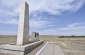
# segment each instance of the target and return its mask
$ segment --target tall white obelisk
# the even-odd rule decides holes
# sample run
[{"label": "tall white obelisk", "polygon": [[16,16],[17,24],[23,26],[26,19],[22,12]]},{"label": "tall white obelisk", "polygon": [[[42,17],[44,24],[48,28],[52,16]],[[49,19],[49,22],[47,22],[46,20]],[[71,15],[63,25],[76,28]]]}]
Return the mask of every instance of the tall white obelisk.
[{"label": "tall white obelisk", "polygon": [[20,12],[19,21],[18,28],[17,41],[17,45],[25,45],[23,44],[29,43],[29,6],[25,0],[22,0],[21,9],[20,7]]}]

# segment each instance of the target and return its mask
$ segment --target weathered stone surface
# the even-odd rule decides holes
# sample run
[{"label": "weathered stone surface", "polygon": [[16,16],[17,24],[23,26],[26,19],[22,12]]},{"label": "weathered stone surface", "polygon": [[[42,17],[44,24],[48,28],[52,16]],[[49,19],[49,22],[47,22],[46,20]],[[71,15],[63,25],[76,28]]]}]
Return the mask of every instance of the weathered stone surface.
[{"label": "weathered stone surface", "polygon": [[28,11],[29,7],[26,1],[23,0],[22,3],[20,10],[20,14],[19,21],[18,30],[17,41],[17,45],[23,45],[27,43],[29,43],[29,15],[28,17],[29,13],[28,15],[29,11],[29,9]]},{"label": "weathered stone surface", "polygon": [[38,41],[30,44],[20,46],[18,45],[9,45],[11,44],[2,45],[0,46],[1,52],[1,53],[5,53],[17,55],[25,55],[29,53],[31,51],[38,46],[44,42],[42,41]]},{"label": "weathered stone surface", "polygon": [[32,32],[31,39],[31,41],[38,41],[39,39],[39,33],[35,32]]}]

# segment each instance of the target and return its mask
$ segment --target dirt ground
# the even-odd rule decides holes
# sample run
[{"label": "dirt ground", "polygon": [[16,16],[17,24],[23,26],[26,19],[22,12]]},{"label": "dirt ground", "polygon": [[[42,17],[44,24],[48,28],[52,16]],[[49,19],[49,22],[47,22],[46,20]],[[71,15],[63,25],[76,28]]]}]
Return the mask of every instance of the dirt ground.
[{"label": "dirt ground", "polygon": [[[60,44],[56,44],[58,45],[62,48],[62,52],[63,51],[65,55],[85,55],[85,38],[65,38],[51,37],[39,37],[40,40],[44,40],[46,42],[63,42]],[[5,44],[12,43],[16,43],[16,37],[10,37],[6,36],[8,37],[2,37],[1,35],[0,40],[0,45]],[[1,54],[0,52],[0,55],[11,55],[9,54]],[[65,44],[62,44],[63,43]]]},{"label": "dirt ground", "polygon": [[58,44],[55,45],[59,45],[64,53],[66,55],[85,55],[85,41],[84,40],[78,41],[79,40],[75,41],[62,42]]}]

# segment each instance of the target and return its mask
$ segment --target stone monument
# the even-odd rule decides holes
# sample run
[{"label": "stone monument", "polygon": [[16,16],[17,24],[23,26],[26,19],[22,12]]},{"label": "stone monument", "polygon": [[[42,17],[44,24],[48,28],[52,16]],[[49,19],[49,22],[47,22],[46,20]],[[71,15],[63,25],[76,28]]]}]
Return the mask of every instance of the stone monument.
[{"label": "stone monument", "polygon": [[35,32],[32,32],[31,40],[32,42],[37,41],[39,41],[39,33]]},{"label": "stone monument", "polygon": [[9,44],[1,45],[0,48],[1,53],[4,53],[16,55],[26,55],[32,50],[38,46],[43,43],[43,41],[39,41],[28,44],[26,43],[29,43],[29,10],[28,12],[29,8],[29,7],[26,1],[24,0],[22,0],[22,1],[21,5],[22,3],[20,10],[21,8],[20,12],[19,23],[18,30],[17,39],[17,43],[15,44]]},{"label": "stone monument", "polygon": [[28,3],[23,0],[22,1],[22,2],[20,10],[20,14],[19,21],[18,30],[17,41],[17,45],[23,45],[29,43],[29,12],[28,8],[29,10],[29,5],[27,4]]}]

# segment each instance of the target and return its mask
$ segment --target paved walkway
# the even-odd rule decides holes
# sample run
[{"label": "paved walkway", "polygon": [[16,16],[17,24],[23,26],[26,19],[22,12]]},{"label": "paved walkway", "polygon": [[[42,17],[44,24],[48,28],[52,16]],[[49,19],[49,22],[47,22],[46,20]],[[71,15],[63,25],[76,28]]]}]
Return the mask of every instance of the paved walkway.
[{"label": "paved walkway", "polygon": [[64,55],[64,54],[59,46],[55,44],[48,43],[45,47],[40,54],[37,55]]},{"label": "paved walkway", "polygon": [[46,44],[44,43],[42,44],[33,50],[29,53],[27,54],[30,55],[36,55],[36,53]]}]

